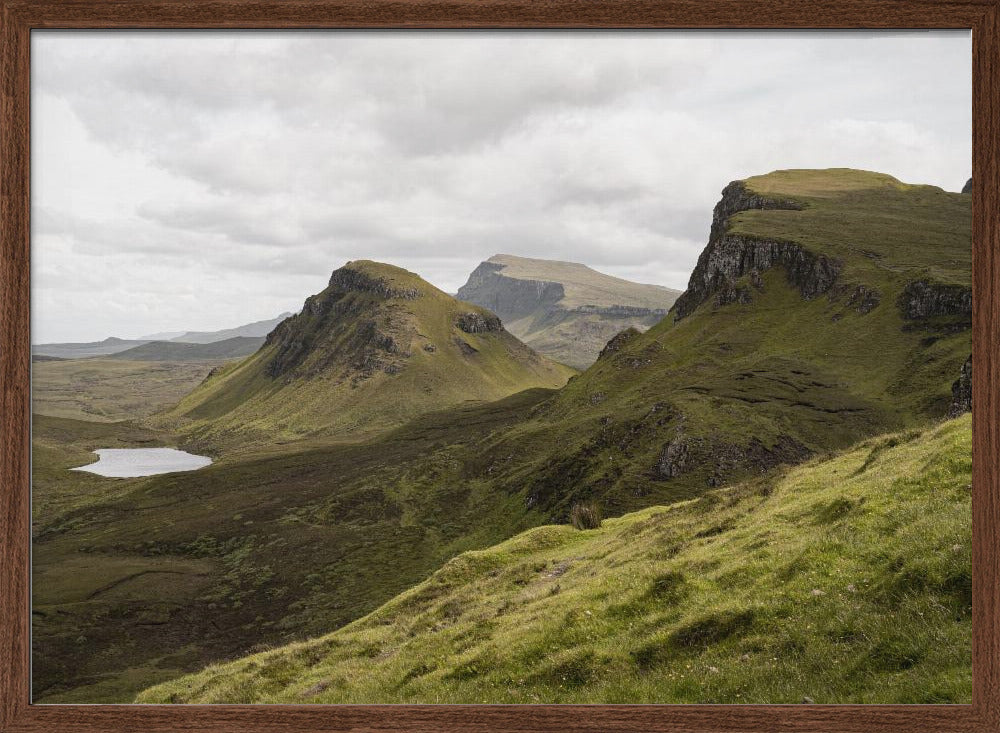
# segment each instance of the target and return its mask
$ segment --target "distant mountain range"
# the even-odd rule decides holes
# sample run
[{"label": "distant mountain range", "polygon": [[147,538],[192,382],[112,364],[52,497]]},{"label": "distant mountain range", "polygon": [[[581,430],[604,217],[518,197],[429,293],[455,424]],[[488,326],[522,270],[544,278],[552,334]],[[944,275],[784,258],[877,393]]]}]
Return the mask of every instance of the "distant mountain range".
[{"label": "distant mountain range", "polygon": [[[38,344],[32,346],[32,355],[72,359],[87,358],[117,354],[155,342],[164,343],[169,342],[195,344],[209,344],[237,338],[263,338],[279,323],[293,314],[284,313],[275,318],[251,323],[233,328],[210,332],[189,331],[185,332],[169,332],[154,334],[138,339],[121,339],[113,336],[99,342]],[[168,360],[176,354],[186,353],[190,355],[211,353],[212,349],[206,351],[175,349],[160,347],[137,352],[151,357],[157,354],[167,355],[160,359],[149,360]],[[240,352],[240,348],[234,343],[237,353],[233,356],[245,356],[253,351]],[[230,358],[198,356],[197,359],[210,358]],[[246,347],[249,342],[241,342],[240,346]],[[139,359],[133,356],[125,357]]]},{"label": "distant mountain range", "polygon": [[245,336],[230,338],[208,343],[196,343],[161,341],[153,341],[110,355],[109,358],[119,360],[146,361],[205,361],[233,359],[248,356],[258,350],[265,340],[264,336],[250,337]]},{"label": "distant mountain range", "polygon": [[509,331],[540,353],[579,369],[584,369],[595,361],[604,345],[617,333],[629,327],[645,330],[660,320],[679,296],[679,291],[656,285],[640,284],[598,272],[582,264],[498,254],[480,264],[457,293],[458,298],[488,308],[498,315]]},{"label": "distant mountain range", "polygon": [[234,328],[208,332],[189,331],[165,340],[177,342],[190,343],[208,344],[240,337],[263,337],[270,333],[278,324],[294,314],[286,312],[272,319],[258,321]]}]

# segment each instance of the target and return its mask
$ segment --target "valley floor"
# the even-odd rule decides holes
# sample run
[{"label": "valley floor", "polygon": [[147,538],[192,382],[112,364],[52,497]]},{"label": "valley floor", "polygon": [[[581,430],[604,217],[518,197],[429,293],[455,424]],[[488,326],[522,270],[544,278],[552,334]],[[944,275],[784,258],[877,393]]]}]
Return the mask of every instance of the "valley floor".
[{"label": "valley floor", "polygon": [[458,555],[431,577],[360,620],[326,636],[255,655],[151,688],[137,697],[144,703],[849,703],[969,703],[971,695],[971,421],[968,415],[931,428],[871,439],[841,454],[674,505],[654,507],[604,522],[599,529],[579,531],[567,526],[541,526],[489,549]]}]

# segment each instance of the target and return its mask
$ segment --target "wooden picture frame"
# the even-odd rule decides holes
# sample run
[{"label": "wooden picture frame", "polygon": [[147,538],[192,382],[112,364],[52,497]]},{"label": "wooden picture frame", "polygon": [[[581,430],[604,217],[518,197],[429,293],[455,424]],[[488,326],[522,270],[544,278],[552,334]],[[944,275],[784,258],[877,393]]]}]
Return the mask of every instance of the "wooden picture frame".
[{"label": "wooden picture frame", "polygon": [[[404,731],[723,731],[884,731],[978,733],[1000,730],[1000,229],[1000,114],[1000,0],[391,0],[0,0],[2,89],[0,112],[2,207],[0,211],[0,319],[4,328],[0,349],[0,440],[0,731],[265,731],[399,730]],[[971,705],[924,706],[805,705],[473,706],[183,706],[37,705],[29,704],[30,496],[29,198],[30,36],[32,29],[113,29],[422,28],[525,29],[529,28],[868,29],[931,28],[971,29],[973,35],[974,155],[973,188],[973,373],[974,377],[973,478],[973,701]]]}]

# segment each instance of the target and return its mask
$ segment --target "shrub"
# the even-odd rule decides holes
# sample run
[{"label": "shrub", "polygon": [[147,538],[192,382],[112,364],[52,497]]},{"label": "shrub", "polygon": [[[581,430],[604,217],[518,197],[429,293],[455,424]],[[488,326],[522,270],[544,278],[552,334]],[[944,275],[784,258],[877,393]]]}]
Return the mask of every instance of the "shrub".
[{"label": "shrub", "polygon": [[570,519],[573,527],[579,530],[594,529],[601,527],[602,519],[600,511],[596,504],[590,504],[578,503],[573,506],[570,513]]}]

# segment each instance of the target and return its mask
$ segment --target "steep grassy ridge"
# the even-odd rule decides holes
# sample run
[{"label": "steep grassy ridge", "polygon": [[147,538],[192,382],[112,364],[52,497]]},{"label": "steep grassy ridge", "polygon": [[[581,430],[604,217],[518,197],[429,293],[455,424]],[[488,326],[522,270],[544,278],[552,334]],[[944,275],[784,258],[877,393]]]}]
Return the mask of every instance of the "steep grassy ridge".
[{"label": "steep grassy ridge", "polygon": [[970,351],[970,198],[928,187],[907,186],[879,174],[836,170],[780,172],[729,186],[717,209],[712,235],[685,293],[668,316],[644,334],[628,330],[611,342],[595,365],[580,375],[495,446],[487,456],[497,463],[491,477],[498,485],[525,491],[529,502],[562,522],[574,501],[595,499],[611,514],[698,495],[705,490],[877,434],[926,423],[947,414],[952,388]]},{"label": "steep grassy ridge", "polygon": [[239,364],[213,375],[166,416],[166,424],[182,430],[194,443],[218,450],[242,450],[275,440],[288,441],[324,434],[355,439],[401,424],[422,413],[472,401],[495,400],[528,388],[562,386],[573,371],[540,357],[501,328],[495,316],[476,306],[457,301],[406,270],[373,262],[351,262],[333,274],[328,289],[308,299],[301,313],[284,321],[269,336],[262,350]]},{"label": "steep grassy ridge", "polygon": [[605,522],[599,530],[577,531],[564,525],[535,528],[491,549],[459,555],[425,581],[359,621],[326,636],[210,668],[143,692],[138,701],[164,703],[678,703],[890,703],[968,703],[971,698],[971,627],[970,418],[966,416],[931,429],[879,437],[832,458],[788,470],[783,476],[710,492],[697,500],[652,508]]},{"label": "steep grassy ridge", "polygon": [[934,186],[905,184],[888,175],[848,169],[825,170],[787,170],[745,180],[747,189],[762,196],[796,201],[802,204],[802,210],[756,210],[739,213],[730,222],[730,234],[794,241],[842,260],[845,265],[843,279],[849,281],[854,273],[866,280],[872,279],[872,264],[878,273],[873,280],[897,284],[925,276],[935,281],[969,287],[971,212],[970,197],[944,191]]}]

